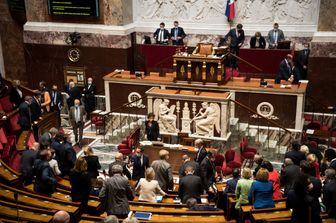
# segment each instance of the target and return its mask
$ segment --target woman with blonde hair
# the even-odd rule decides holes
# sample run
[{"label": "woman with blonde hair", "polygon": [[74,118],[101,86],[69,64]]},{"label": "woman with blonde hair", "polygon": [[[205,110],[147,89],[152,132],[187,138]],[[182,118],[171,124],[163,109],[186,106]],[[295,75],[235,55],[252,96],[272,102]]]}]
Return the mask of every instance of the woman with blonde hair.
[{"label": "woman with blonde hair", "polygon": [[252,177],[252,173],[250,168],[245,168],[242,170],[241,179],[238,180],[237,185],[235,192],[236,198],[238,199],[235,206],[236,209],[240,209],[241,204],[248,203],[248,193],[250,189],[251,185],[253,181],[251,178]]},{"label": "woman with blonde hair", "polygon": [[97,177],[99,175],[98,169],[101,169],[101,165],[100,165],[98,156],[95,156],[93,152],[93,150],[90,146],[86,146],[83,148],[84,154],[84,159],[86,160],[87,164],[87,171],[92,180],[92,181],[94,184]]},{"label": "woman with blonde hair", "polygon": [[150,167],[148,169],[147,167],[145,174],[145,178],[141,178],[136,188],[135,187],[135,191],[139,192],[139,200],[144,201],[153,202],[157,202],[156,198],[156,194],[160,194],[164,196],[167,194],[161,189],[157,180],[154,180],[155,176],[154,168]]},{"label": "woman with blonde hair", "polygon": [[87,171],[87,164],[86,160],[82,157],[80,157],[76,160],[74,168],[70,171],[69,177],[71,186],[71,197],[73,202],[81,202],[82,207],[85,212],[87,205],[90,193],[92,187],[91,184],[91,180],[89,175]]},{"label": "woman with blonde hair", "polygon": [[256,181],[253,182],[250,189],[248,196],[249,201],[253,206],[255,209],[262,208],[273,208],[275,207],[273,199],[273,187],[272,182],[268,180],[269,178],[269,173],[267,169],[263,168],[262,168],[257,172],[256,177]]}]

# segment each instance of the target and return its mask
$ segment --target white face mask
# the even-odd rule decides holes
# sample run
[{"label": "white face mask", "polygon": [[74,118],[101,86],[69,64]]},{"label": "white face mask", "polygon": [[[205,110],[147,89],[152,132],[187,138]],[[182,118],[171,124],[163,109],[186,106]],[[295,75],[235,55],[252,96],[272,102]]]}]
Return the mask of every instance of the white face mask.
[{"label": "white face mask", "polygon": [[87,83],[90,85],[93,83],[90,81]]},{"label": "white face mask", "polygon": [[255,38],[258,40],[261,38],[259,36]]}]

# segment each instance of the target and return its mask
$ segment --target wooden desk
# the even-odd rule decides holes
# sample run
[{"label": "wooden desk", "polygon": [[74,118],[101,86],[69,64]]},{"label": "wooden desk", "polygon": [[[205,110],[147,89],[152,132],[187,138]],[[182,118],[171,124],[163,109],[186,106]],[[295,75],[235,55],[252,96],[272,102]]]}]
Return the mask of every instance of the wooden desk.
[{"label": "wooden desk", "polygon": [[20,178],[19,178],[21,174],[16,172],[16,171],[11,168],[5,163],[0,159],[0,176],[1,180],[12,185],[16,185],[20,180]]},{"label": "wooden desk", "polygon": [[225,76],[225,67],[224,63],[225,57],[221,56],[218,57],[214,55],[205,56],[195,55],[187,55],[177,54],[173,56],[174,61],[173,65],[174,71],[173,75],[175,81],[182,81],[201,82],[206,83],[204,82],[221,83]]},{"label": "wooden desk", "polygon": [[289,210],[280,209],[278,210],[265,211],[259,212],[251,212],[252,220],[252,222],[260,222],[266,219],[270,219],[285,218],[290,218],[292,214],[293,213]]}]

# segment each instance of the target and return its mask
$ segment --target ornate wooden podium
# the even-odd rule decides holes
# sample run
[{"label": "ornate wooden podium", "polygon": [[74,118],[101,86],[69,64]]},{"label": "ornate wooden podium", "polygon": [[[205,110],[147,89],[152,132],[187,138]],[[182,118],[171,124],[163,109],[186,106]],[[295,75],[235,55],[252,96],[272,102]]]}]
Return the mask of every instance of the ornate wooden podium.
[{"label": "ornate wooden podium", "polygon": [[225,73],[225,68],[224,64],[225,56],[219,56],[211,55],[205,56],[185,54],[177,54],[173,56],[174,61],[173,65],[174,71],[173,76],[175,81],[201,82],[206,83],[221,83],[224,81]]}]

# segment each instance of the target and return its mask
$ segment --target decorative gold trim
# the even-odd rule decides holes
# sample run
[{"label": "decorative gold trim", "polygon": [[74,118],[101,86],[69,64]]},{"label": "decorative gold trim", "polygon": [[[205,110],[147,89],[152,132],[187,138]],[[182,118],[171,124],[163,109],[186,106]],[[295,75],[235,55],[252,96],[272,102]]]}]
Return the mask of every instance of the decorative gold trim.
[{"label": "decorative gold trim", "polygon": [[70,49],[69,49],[67,53],[68,57],[68,59],[72,62],[78,62],[80,59],[81,54],[79,49],[77,48],[72,48]]}]

